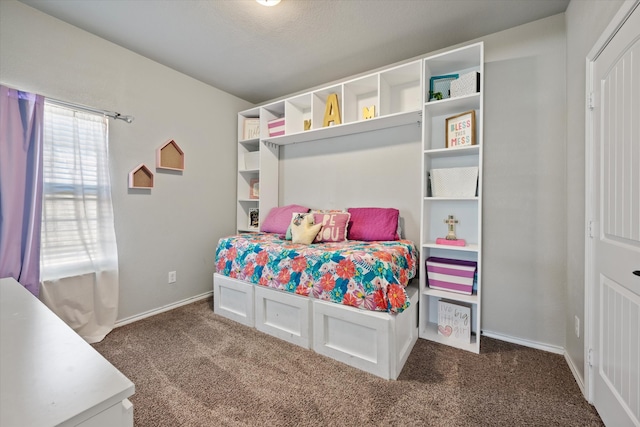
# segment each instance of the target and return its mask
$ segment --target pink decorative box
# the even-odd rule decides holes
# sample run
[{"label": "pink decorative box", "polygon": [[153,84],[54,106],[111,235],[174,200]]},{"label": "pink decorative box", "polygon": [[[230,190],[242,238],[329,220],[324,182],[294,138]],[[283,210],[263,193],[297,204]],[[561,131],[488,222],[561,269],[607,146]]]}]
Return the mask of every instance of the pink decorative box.
[{"label": "pink decorative box", "polygon": [[477,267],[477,263],[473,261],[469,261],[453,259],[433,257],[429,257],[426,261],[426,265],[428,281],[428,287],[435,289],[439,289],[469,295],[473,293],[473,287],[474,277]]},{"label": "pink decorative box", "polygon": [[280,119],[275,119],[268,122],[268,128],[269,136],[273,137],[276,136],[280,136],[285,134],[285,119],[283,118],[278,118]]}]

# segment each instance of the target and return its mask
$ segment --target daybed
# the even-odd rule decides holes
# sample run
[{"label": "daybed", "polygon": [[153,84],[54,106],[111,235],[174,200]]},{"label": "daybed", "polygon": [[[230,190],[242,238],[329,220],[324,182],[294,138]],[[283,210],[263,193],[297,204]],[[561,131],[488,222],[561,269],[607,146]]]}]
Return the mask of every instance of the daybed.
[{"label": "daybed", "polygon": [[214,311],[218,314],[282,339],[387,379],[396,379],[417,339],[418,292],[415,287],[407,286],[416,273],[417,250],[413,242],[407,240],[322,242],[305,245],[286,240],[282,234],[261,232],[241,234],[220,239],[216,252],[216,272],[214,276]]}]

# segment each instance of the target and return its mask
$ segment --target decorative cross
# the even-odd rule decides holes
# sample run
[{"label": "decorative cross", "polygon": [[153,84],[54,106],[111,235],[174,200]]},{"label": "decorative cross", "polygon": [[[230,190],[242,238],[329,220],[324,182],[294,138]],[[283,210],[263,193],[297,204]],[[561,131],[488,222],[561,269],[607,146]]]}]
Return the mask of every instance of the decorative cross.
[{"label": "decorative cross", "polygon": [[454,227],[459,221],[455,219],[453,215],[448,215],[448,218],[443,221],[448,225],[448,233],[446,237],[446,240],[458,240],[456,236]]}]

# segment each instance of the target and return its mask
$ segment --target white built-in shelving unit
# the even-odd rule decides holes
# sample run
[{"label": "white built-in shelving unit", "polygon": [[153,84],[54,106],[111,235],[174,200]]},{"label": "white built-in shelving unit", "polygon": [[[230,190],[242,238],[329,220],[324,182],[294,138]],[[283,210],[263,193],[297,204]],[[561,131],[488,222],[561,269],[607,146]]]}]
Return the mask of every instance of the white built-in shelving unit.
[{"label": "white built-in shelving unit", "polygon": [[[471,45],[424,58],[425,101],[423,111],[422,213],[421,218],[419,337],[479,353],[480,349],[481,313],[482,207],[483,111],[482,81],[484,74],[483,43]],[[478,262],[477,290],[470,295],[429,288],[425,263],[429,256]],[[432,169],[455,168],[460,167],[479,167],[477,195],[470,197],[432,197],[429,185],[429,174]],[[471,305],[472,336],[470,342],[455,340],[438,333],[438,302],[442,299]],[[463,96],[429,101],[429,81],[431,77],[455,74],[462,75],[474,71],[480,73],[480,92]],[[445,119],[471,110],[475,110],[476,145],[446,148]],[[456,227],[457,238],[466,240],[466,246],[448,246],[436,244],[436,239],[447,235],[447,226],[443,221],[451,214],[460,222]]]},{"label": "white built-in shelving unit", "polygon": [[[237,203],[237,217],[236,226],[238,233],[249,230],[249,210],[259,208],[259,199],[254,199],[250,198],[250,188],[251,180],[260,178],[259,158],[260,152],[259,137],[254,137],[244,138],[245,134],[245,120],[259,119],[260,111],[258,107],[250,110],[244,111],[238,114],[238,147]],[[248,161],[251,156],[252,161]],[[254,160],[258,158],[257,162]]]},{"label": "white built-in shelving unit", "polygon": [[[481,285],[482,171],[482,92],[434,101],[429,100],[429,80],[433,76],[479,72],[482,80],[484,71],[482,42],[384,69],[373,73],[240,112],[238,121],[237,231],[254,231],[248,226],[250,211],[258,208],[261,224],[271,208],[278,206],[278,163],[280,146],[299,143],[319,143],[329,138],[379,130],[415,123],[422,123],[422,177],[415,177],[422,180],[420,261],[419,272],[420,305],[418,322],[420,337],[479,353]],[[431,256],[477,261],[478,267],[477,292],[467,295],[428,288],[425,260]],[[479,166],[478,196],[460,198],[432,197],[428,190],[427,177],[432,168]],[[470,344],[452,340],[438,334],[437,321],[437,306],[440,299],[472,304],[473,335]],[[445,148],[445,122],[447,118],[474,109],[476,117],[476,145]],[[447,233],[443,219],[452,214],[460,221],[457,235],[468,243],[463,247],[436,245],[435,240]],[[332,94],[337,94],[341,123],[324,127],[323,122],[328,98]],[[284,135],[269,136],[268,122],[276,119],[284,119]],[[244,140],[246,119],[259,121],[259,134]],[[251,183],[258,178],[260,185],[259,198],[250,198]],[[364,119],[364,110],[373,107],[375,112],[371,118]],[[311,126],[305,131],[305,120]]]},{"label": "white built-in shelving unit", "polygon": [[[278,162],[280,146],[299,143],[318,143],[324,139],[395,127],[420,122],[423,102],[422,77],[422,61],[418,60],[364,76],[240,112],[238,118],[237,226],[238,231],[253,231],[248,227],[250,210],[259,208],[260,224],[271,208],[278,206]],[[332,94],[337,94],[340,111],[341,123],[324,127],[323,122],[328,98]],[[259,119],[260,129],[258,138],[244,139],[246,119]],[[285,119],[285,134],[270,137],[268,127],[269,120]],[[247,169],[246,157],[247,153],[259,153],[259,167]],[[253,179],[259,179],[260,185],[259,199],[250,199],[250,187]],[[362,109],[373,107],[375,112],[372,118],[364,119]],[[310,128],[305,131],[305,121],[310,121]]]}]

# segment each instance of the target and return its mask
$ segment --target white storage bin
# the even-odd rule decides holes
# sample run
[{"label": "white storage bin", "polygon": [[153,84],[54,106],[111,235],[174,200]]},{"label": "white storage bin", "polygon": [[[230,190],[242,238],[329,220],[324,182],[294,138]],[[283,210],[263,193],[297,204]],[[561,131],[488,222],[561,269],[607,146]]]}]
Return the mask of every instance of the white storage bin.
[{"label": "white storage bin", "polygon": [[462,96],[469,95],[480,91],[480,73],[474,71],[461,76],[457,79],[451,82],[450,89],[450,94],[452,98]]},{"label": "white storage bin", "polygon": [[259,155],[260,155],[259,151],[254,151],[256,152],[249,152],[245,153],[244,158],[245,166],[245,170],[256,170],[260,168],[260,160]]},{"label": "white storage bin", "polygon": [[461,168],[431,169],[431,181],[432,197],[472,197],[476,196],[477,183],[478,179],[478,167],[463,167]]}]

